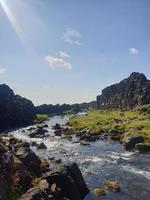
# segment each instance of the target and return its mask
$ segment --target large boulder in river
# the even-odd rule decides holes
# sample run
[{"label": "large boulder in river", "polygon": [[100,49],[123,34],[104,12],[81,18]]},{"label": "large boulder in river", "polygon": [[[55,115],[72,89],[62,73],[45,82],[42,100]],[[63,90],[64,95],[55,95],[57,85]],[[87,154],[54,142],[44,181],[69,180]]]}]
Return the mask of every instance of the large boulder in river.
[{"label": "large boulder in river", "polygon": [[49,132],[47,130],[40,127],[37,128],[29,133],[29,135],[28,133],[29,137],[34,138],[42,138],[46,136],[45,133]]},{"label": "large boulder in river", "polygon": [[35,116],[35,109],[33,103],[29,100],[18,95],[15,95],[12,89],[10,89],[7,85],[3,84],[1,85],[0,86],[0,130],[2,130],[16,127],[25,125],[29,125],[33,120]]},{"label": "large boulder in river", "polygon": [[134,148],[136,144],[144,142],[144,137],[142,136],[132,136],[134,137],[129,137],[124,143],[125,148],[126,150],[130,150]]},{"label": "large boulder in river", "polygon": [[66,199],[71,200],[80,200],[84,199],[84,198],[89,191],[84,181],[83,177],[79,168],[76,163],[74,163],[72,164],[67,166],[63,169],[55,172],[51,172],[47,174],[42,178],[45,179],[46,179],[52,191],[52,195],[58,200]]},{"label": "large boulder in river", "polygon": [[9,187],[12,180],[13,163],[13,158],[11,153],[6,151],[6,150],[2,144],[0,142],[0,199],[3,200],[8,200],[7,195],[7,190]]},{"label": "large boulder in river", "polygon": [[28,170],[37,176],[41,175],[41,168],[40,170],[41,161],[35,153],[29,148],[19,147],[21,148],[18,148],[16,152],[15,153],[15,154],[22,162],[27,168]]}]

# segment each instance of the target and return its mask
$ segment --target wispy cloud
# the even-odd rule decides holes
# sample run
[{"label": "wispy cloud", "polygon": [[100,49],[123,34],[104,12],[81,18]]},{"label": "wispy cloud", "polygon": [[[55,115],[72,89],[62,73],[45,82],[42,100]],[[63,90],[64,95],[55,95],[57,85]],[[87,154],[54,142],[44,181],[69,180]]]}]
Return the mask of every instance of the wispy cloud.
[{"label": "wispy cloud", "polygon": [[6,73],[6,68],[0,68],[0,75],[2,75]]},{"label": "wispy cloud", "polygon": [[64,58],[60,57],[59,57],[48,55],[49,56],[45,56],[44,59],[48,64],[51,69],[59,68],[72,69],[72,64],[66,61],[65,60]]},{"label": "wispy cloud", "polygon": [[70,56],[64,51],[59,51],[58,54],[59,57],[62,58],[70,58]]},{"label": "wispy cloud", "polygon": [[130,54],[133,55],[138,55],[139,53],[139,49],[135,48],[130,48],[129,51]]},{"label": "wispy cloud", "polygon": [[79,40],[81,36],[80,32],[74,29],[70,28],[66,28],[65,32],[64,32],[62,37],[65,42],[72,44],[81,45],[80,41]]}]

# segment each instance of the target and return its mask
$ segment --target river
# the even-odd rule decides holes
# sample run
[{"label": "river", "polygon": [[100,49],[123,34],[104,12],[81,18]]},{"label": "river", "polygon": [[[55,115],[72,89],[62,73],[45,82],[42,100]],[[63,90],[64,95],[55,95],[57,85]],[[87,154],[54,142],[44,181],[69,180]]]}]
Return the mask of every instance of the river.
[{"label": "river", "polygon": [[[120,182],[121,192],[107,192],[107,195],[102,197],[95,197],[92,193],[88,194],[85,200],[99,200],[97,199],[106,200],[150,200],[150,154],[139,154],[136,152],[131,152],[125,151],[122,145],[117,142],[113,141],[99,141],[92,143],[88,146],[83,146],[75,142],[74,144],[75,138],[71,141],[54,136],[54,132],[52,126],[57,123],[61,124],[65,124],[68,120],[70,116],[56,116],[51,118],[45,123],[49,125],[48,131],[49,137],[42,139],[33,139],[29,138],[27,133],[22,131],[25,128],[12,131],[11,134],[17,138],[28,141],[34,141],[39,142],[43,141],[47,147],[47,150],[36,150],[36,148],[31,147],[38,155],[39,157],[47,159],[50,155],[50,157],[62,158],[62,164],[69,162],[77,162],[83,174],[85,181],[87,185],[91,190],[96,187],[102,187],[105,180],[116,180]],[[51,163],[49,167],[54,167]]]}]

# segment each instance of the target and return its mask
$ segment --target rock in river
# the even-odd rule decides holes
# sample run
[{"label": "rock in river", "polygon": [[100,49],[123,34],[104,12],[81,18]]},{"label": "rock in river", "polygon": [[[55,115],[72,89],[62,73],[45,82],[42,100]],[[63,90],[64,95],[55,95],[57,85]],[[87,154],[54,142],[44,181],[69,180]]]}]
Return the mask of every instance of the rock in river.
[{"label": "rock in river", "polygon": [[150,145],[145,144],[143,143],[140,143],[136,144],[136,149],[141,152],[150,152]]},{"label": "rock in river", "polygon": [[137,136],[133,137],[129,137],[125,142],[124,145],[126,150],[130,150],[134,148],[137,143],[141,143],[144,142],[144,137],[142,136]]}]

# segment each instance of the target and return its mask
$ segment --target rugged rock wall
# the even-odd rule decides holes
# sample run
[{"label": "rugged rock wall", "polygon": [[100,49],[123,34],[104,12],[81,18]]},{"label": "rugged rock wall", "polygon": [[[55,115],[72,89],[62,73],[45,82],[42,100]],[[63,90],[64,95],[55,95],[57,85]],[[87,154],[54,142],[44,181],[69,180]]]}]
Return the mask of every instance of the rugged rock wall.
[{"label": "rugged rock wall", "polygon": [[103,90],[101,95],[97,96],[97,108],[128,108],[133,107],[137,105],[141,105],[148,104],[150,103],[150,80],[147,79],[144,74],[133,72],[128,78],[121,81],[120,83],[112,85],[108,87]]},{"label": "rugged rock wall", "polygon": [[6,129],[30,124],[33,119],[35,115],[34,106],[32,102],[31,101],[21,97],[22,96],[16,95],[14,94],[13,90],[10,89],[7,85],[3,84],[1,85],[0,86],[0,131]]}]

